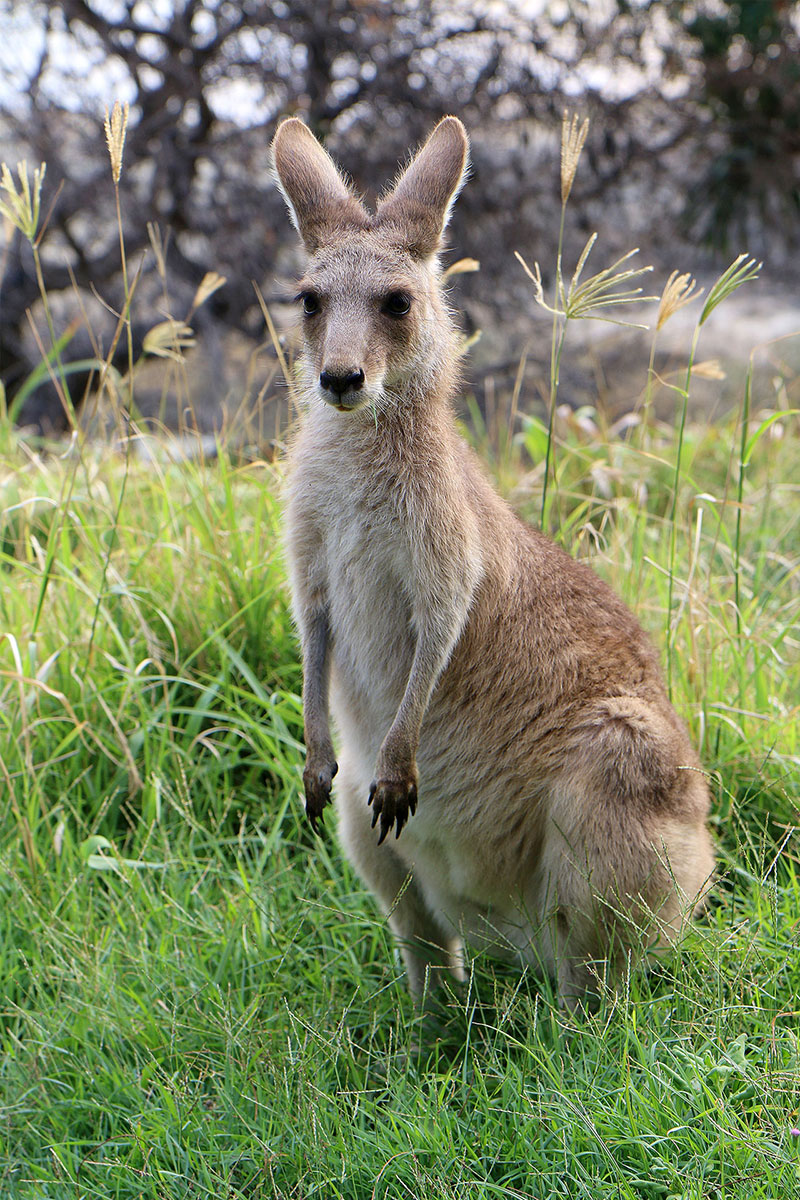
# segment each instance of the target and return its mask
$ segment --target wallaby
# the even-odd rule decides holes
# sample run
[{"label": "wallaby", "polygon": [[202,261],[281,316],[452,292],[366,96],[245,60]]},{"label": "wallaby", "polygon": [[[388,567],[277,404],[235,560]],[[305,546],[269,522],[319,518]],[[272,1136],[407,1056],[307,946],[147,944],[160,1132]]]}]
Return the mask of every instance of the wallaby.
[{"label": "wallaby", "polygon": [[273,143],[275,173],[309,257],[299,289],[304,335],[299,371],[305,415],[290,454],[286,533],[291,587],[303,653],[306,811],[314,827],[329,802],[337,766],[328,703],[338,732],[339,758],[335,791],[341,839],[358,872],[380,900],[402,949],[411,991],[419,999],[445,967],[458,972],[463,941],[540,965],[555,977],[561,1002],[572,1006],[596,988],[598,960],[617,968],[633,953],[673,942],[713,873],[713,856],[706,824],[709,790],[686,731],[667,698],[655,651],[629,610],[595,574],[520,520],[493,489],[456,427],[452,406],[458,383],[458,340],[443,292],[438,256],[451,207],[464,180],[469,142],[459,119],[445,117],[372,213],[358,199],[308,128],[296,117],[280,124]]}]

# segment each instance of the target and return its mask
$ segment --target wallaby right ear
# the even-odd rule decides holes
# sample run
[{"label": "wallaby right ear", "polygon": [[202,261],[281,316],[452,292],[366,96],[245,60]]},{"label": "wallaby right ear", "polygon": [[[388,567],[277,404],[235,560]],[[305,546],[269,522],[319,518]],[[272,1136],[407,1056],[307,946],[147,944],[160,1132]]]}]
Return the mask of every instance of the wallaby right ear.
[{"label": "wallaby right ear", "polygon": [[272,155],[277,181],[287,203],[291,218],[309,252],[313,252],[343,228],[363,228],[370,222],[366,210],[349,189],[330,157],[304,123],[299,118],[288,118],[279,126],[272,143]]}]

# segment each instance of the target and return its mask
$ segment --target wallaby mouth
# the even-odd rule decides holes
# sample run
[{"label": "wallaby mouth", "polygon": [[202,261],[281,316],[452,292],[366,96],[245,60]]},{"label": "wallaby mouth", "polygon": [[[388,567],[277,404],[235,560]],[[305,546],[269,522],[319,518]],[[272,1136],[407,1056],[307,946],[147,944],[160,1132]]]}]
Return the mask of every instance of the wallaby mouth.
[{"label": "wallaby mouth", "polygon": [[363,395],[355,393],[344,396],[333,396],[328,393],[323,393],[323,398],[328,405],[340,412],[348,413],[353,412],[365,406],[367,402],[368,398]]}]

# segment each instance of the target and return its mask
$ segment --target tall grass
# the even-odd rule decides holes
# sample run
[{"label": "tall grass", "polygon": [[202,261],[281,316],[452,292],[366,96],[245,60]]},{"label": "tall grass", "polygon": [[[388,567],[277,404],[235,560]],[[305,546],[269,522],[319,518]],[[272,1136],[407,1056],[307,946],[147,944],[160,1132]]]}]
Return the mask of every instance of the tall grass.
[{"label": "tall grass", "polygon": [[[565,411],[554,388],[546,421],[526,416],[504,439],[500,475],[518,508],[538,520],[545,474],[552,479],[545,515],[562,541],[609,579],[663,644],[677,706],[693,727],[712,785],[721,874],[708,912],[676,953],[650,974],[634,973],[590,1015],[561,1013],[546,981],[475,958],[465,993],[452,997],[438,1030],[418,1028],[385,927],[330,836],[312,839],[302,819],[300,674],[287,608],[280,540],[280,463],[242,461],[221,441],[215,461],[180,461],[135,423],[135,369],[121,386],[98,349],[99,374],[126,438],[107,445],[80,430],[57,448],[36,446],[5,417],[0,432],[2,516],[0,616],[0,771],[7,800],[0,817],[0,1195],[17,1198],[130,1197],[485,1197],[767,1198],[800,1196],[800,955],[798,657],[800,622],[800,423],[786,396],[796,378],[764,398],[751,371],[739,411],[711,426],[690,418],[691,375],[676,399],[683,421],[666,425],[645,404],[638,425],[610,429],[600,412]],[[178,356],[186,326],[156,334]],[[118,329],[122,338],[136,297],[133,279]],[[57,379],[56,328],[44,350]]]}]

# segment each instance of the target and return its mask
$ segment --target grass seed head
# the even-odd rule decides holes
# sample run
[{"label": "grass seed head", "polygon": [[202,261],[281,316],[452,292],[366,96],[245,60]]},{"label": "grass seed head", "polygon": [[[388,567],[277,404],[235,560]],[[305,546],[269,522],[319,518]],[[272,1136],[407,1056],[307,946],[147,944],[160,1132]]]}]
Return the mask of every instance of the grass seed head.
[{"label": "grass seed head", "polygon": [[692,299],[702,294],[702,289],[697,292],[697,283],[688,272],[680,275],[678,271],[673,271],[664,288],[660,301],[656,327],[659,331],[669,318]]},{"label": "grass seed head", "polygon": [[27,163],[23,161],[16,166],[19,179],[18,188],[9,167],[3,162],[0,166],[0,198],[0,214],[16,228],[33,244],[36,238],[40,212],[40,201],[41,189],[47,166],[43,163],[33,171],[33,184],[29,181]]},{"label": "grass seed head", "polygon": [[228,278],[214,271],[210,271],[206,273],[198,286],[191,305],[191,312],[193,312],[203,304],[218,290],[226,284]]},{"label": "grass seed head", "polygon": [[460,274],[477,272],[480,268],[480,262],[472,258],[465,257],[452,264],[442,274],[443,280]]},{"label": "grass seed head", "polygon": [[115,101],[111,114],[106,110],[104,126],[108,150],[111,162],[113,180],[115,184],[119,183],[121,173],[123,152],[129,114],[129,106],[127,102],[122,106],[119,101]]},{"label": "grass seed head", "polygon": [[692,373],[694,377],[702,378],[707,380],[720,381],[726,379],[726,374],[719,359],[714,358],[702,361],[693,365]]},{"label": "grass seed head", "polygon": [[142,343],[144,352],[157,357],[168,358],[178,362],[183,362],[183,351],[192,348],[195,344],[193,330],[187,324],[172,318],[168,319],[154,326],[146,333]]},{"label": "grass seed head", "polygon": [[757,279],[763,264],[745,254],[740,254],[711,287],[698,324],[702,326],[717,306],[721,303],[744,283]]},{"label": "grass seed head", "polygon": [[532,270],[518,251],[514,251],[515,256],[528,277],[534,285],[534,296],[536,303],[547,309],[547,311],[554,311],[546,304],[544,293],[540,266],[536,261]]},{"label": "grass seed head", "polygon": [[534,286],[534,300],[538,305],[557,317],[567,320],[580,319],[592,319],[639,328],[649,328],[641,323],[622,320],[610,314],[610,310],[626,305],[651,301],[658,297],[642,295],[642,288],[628,286],[632,281],[653,270],[652,266],[629,268],[624,265],[639,251],[635,248],[610,265],[581,283],[581,274],[598,235],[592,234],[585,245],[568,286],[564,282],[559,261],[557,272],[557,302],[553,307],[545,300],[541,271],[537,261],[532,270],[519,253],[514,254]]},{"label": "grass seed head", "polygon": [[562,127],[561,158],[561,194],[562,204],[565,204],[569,196],[589,127],[589,119],[585,118],[581,123],[577,113],[570,115],[566,109],[563,114]]}]

